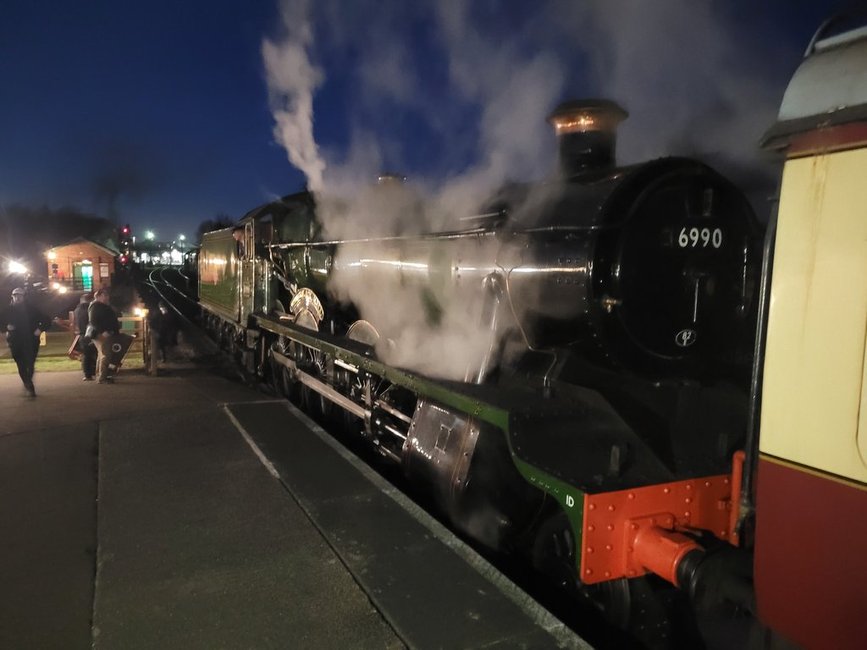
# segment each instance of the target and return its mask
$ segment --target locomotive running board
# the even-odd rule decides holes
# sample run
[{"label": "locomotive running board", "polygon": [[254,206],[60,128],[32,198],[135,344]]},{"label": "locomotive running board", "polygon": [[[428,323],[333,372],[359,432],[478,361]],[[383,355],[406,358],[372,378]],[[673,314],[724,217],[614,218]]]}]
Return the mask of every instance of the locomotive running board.
[{"label": "locomotive running board", "polygon": [[[450,388],[446,383],[418,375],[406,370],[388,365],[372,357],[370,348],[357,342],[330,335],[324,332],[316,332],[266,316],[256,315],[255,319],[258,325],[263,329],[326,353],[338,361],[353,365],[357,370],[365,371],[408,389],[420,396],[426,396],[444,405],[472,415],[505,431],[509,430],[509,409],[502,405],[480,397]],[[311,389],[319,391],[310,384]],[[328,385],[319,383],[330,389]],[[308,375],[312,381],[317,381]]]}]

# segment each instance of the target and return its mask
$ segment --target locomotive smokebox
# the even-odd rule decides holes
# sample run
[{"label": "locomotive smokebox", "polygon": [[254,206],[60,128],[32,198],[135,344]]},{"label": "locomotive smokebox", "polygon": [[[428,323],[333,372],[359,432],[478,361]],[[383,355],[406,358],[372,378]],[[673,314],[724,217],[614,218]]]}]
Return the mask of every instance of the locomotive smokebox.
[{"label": "locomotive smokebox", "polygon": [[629,115],[623,108],[613,101],[601,99],[569,100],[560,104],[547,119],[553,126],[559,141],[560,169],[563,175],[569,177],[583,172],[611,167],[615,164],[616,131],[618,124]]}]

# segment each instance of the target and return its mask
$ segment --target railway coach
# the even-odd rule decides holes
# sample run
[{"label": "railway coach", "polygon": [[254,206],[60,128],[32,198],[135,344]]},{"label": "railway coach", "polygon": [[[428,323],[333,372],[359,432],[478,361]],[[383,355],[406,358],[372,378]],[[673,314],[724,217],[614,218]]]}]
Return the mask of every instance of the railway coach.
[{"label": "railway coach", "polygon": [[756,493],[755,580],[758,612],[762,620],[789,639],[808,648],[862,648],[867,632],[867,456],[867,182],[867,28],[832,20],[819,30],[786,91],[777,122],[765,135],[762,145],[785,156],[769,283],[770,299],[763,345],[763,370],[759,412],[761,420]]}]

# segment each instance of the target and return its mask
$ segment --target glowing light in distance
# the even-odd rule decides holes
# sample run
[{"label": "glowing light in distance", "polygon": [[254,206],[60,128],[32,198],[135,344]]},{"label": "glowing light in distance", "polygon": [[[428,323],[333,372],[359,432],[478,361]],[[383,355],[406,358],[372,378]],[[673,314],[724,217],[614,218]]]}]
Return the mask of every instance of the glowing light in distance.
[{"label": "glowing light in distance", "polygon": [[47,252],[47,258],[50,260],[55,260],[57,256],[55,251],[51,250]]},{"label": "glowing light in distance", "polygon": [[8,263],[8,271],[13,274],[27,274],[28,272],[27,268],[23,264],[19,262],[11,259]]},{"label": "glowing light in distance", "polygon": [[149,230],[145,232],[145,238],[150,241],[153,241],[155,238],[155,234],[153,231]]}]

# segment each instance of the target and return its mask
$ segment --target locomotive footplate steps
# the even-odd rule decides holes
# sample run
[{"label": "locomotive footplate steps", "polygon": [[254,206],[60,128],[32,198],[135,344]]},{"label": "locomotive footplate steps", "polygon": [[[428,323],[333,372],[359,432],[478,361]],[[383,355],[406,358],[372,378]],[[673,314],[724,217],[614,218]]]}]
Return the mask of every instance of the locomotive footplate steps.
[{"label": "locomotive footplate steps", "polygon": [[94,617],[94,648],[207,647],[427,648],[440,647],[589,647],[444,529],[284,401],[267,401],[190,408],[161,415],[158,426],[151,420],[105,422],[100,431],[98,565]]}]

